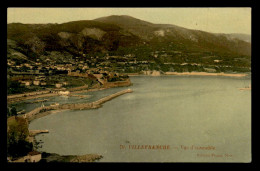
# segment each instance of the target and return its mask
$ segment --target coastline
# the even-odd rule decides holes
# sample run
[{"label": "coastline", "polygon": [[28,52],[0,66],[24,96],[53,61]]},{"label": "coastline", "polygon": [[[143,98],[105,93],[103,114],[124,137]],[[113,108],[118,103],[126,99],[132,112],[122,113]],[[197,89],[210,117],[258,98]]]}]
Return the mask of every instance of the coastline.
[{"label": "coastline", "polygon": [[[238,77],[244,77],[248,75],[249,74],[243,73],[223,73],[225,72],[217,73],[200,72],[165,72],[164,74],[156,75],[157,76],[168,76],[175,75],[180,76],[178,75],[183,76],[221,76]],[[129,73],[128,75],[132,77],[137,76],[153,76],[155,75],[150,75],[135,73]]]},{"label": "coastline", "polygon": [[[140,76],[218,76],[237,77],[244,77],[250,74],[245,73],[226,73],[222,72],[218,73],[200,72],[165,72],[165,73],[158,75],[149,75],[137,73],[124,73],[131,77]],[[38,94],[38,92],[32,92],[20,94],[12,95],[7,96],[7,103],[10,104],[15,103],[21,101],[33,99],[48,97],[59,96],[59,94],[57,93],[48,93],[51,91],[41,91],[45,93],[42,93]],[[98,91],[102,90],[117,87],[128,86],[132,85],[130,79],[128,79],[120,84],[120,80],[119,82],[115,82],[109,83],[109,84],[102,87],[96,88],[92,88],[88,89],[86,86],[82,86],[68,89],[71,93],[72,94],[82,93],[87,92]],[[31,94],[36,94],[34,95],[29,95]]]},{"label": "coastline", "polygon": [[44,112],[39,113],[36,115],[31,116],[30,120],[29,118],[28,120],[29,124],[32,120],[36,119],[52,114],[60,113],[61,112],[67,111],[70,109],[58,109],[56,110],[52,110]]},{"label": "coastline", "polygon": [[94,154],[77,155],[61,155],[54,153],[49,153],[43,152],[42,154],[42,158],[40,162],[64,162],[79,163],[90,162],[94,162],[104,157],[102,155]]},{"label": "coastline", "polygon": [[[54,111],[48,111],[50,112],[54,112],[57,113],[62,111],[60,110],[56,110]],[[164,78],[168,78],[170,77],[166,77]],[[212,78],[214,77],[210,77],[208,78]],[[39,138],[41,137],[37,137],[35,138]],[[187,79],[189,78],[187,77],[186,77]],[[174,77],[173,76],[173,78],[174,78]],[[175,78],[176,78],[176,77],[175,76]]]},{"label": "coastline", "polygon": [[[22,116],[29,122],[27,123],[29,123],[35,119],[37,119],[48,115],[51,114],[59,113],[64,111],[73,110],[89,109],[98,108],[102,106],[102,104],[110,100],[119,96],[127,93],[131,93],[132,91],[131,89],[128,89],[115,93],[107,96],[96,101],[91,103],[79,104],[68,104],[70,105],[64,104],[66,105],[66,109],[63,108],[65,107],[56,106],[52,108],[51,109],[49,105],[49,111],[42,112],[41,113],[42,109],[46,109],[48,107],[44,107],[36,108],[36,113],[33,112],[32,115],[26,116],[29,114],[27,113]],[[93,162],[102,158],[104,157],[101,155],[95,154],[77,155],[61,156],[63,155],[54,154],[43,152],[40,153],[45,157],[42,157],[41,161],[44,162]],[[46,130],[29,130],[30,134],[29,138],[30,140],[33,144],[33,146],[36,146],[36,140],[35,136],[42,133],[47,133],[50,131]]]},{"label": "coastline", "polygon": [[[33,111],[29,112],[19,116],[25,118],[29,124],[32,120],[40,118],[46,116],[50,114],[54,114],[69,110],[95,109],[101,107],[103,103],[123,94],[128,93],[133,91],[128,89],[107,96],[96,101],[91,103],[73,104],[66,104],[55,106],[51,106],[35,108]],[[86,162],[93,162],[102,158],[104,156],[96,154],[74,155],[65,156],[63,155],[53,154],[44,152],[40,152],[42,159],[38,162],[79,162],[77,163]],[[21,101],[31,99],[35,99],[44,97],[59,96],[59,93],[53,93],[49,90],[45,91],[35,92],[30,92],[26,93],[7,96],[7,103],[10,104]],[[68,89],[71,93],[72,96],[78,93],[89,92],[99,91],[111,88],[122,87],[127,87],[132,85],[132,84],[129,78],[125,81],[112,82],[102,87],[98,87],[87,89],[88,87],[84,86],[72,88],[73,89]],[[27,141],[32,142],[34,147],[37,147],[37,142],[35,137],[36,135],[50,132],[47,130],[29,130],[30,133]],[[27,155],[15,160],[8,162],[25,162],[30,156]],[[26,117],[28,113],[30,113],[30,116],[28,118]]]},{"label": "coastline", "polygon": [[219,73],[215,73],[201,72],[185,72],[181,73],[175,72],[167,72],[163,75],[191,75],[206,76],[224,76],[239,77],[243,77],[248,75],[249,74],[235,73],[222,73],[224,72]]},{"label": "coastline", "polygon": [[[58,162],[64,162],[65,159],[67,162],[84,162],[89,162],[97,160],[103,156],[99,155],[93,154],[82,155],[86,157],[75,156],[77,155],[66,156],[62,156],[57,154],[54,155],[58,155]],[[53,114],[69,110],[73,110],[75,109],[62,109],[56,109],[44,112],[42,112],[38,114],[33,116],[31,121],[35,119],[40,118],[46,116],[50,114]],[[106,89],[110,89],[108,88],[92,88],[94,89],[83,90],[79,90],[72,92],[72,94],[77,93],[92,91],[97,91]],[[96,107],[84,108],[76,109],[75,110],[88,109],[98,108],[102,106],[99,104],[98,104],[94,106]],[[213,73],[198,73],[200,74],[212,76]],[[189,75],[188,73],[179,73],[176,75]],[[241,76],[240,73],[238,77],[241,77],[246,76],[246,74],[244,74]],[[42,158],[46,161],[50,159],[44,158]],[[53,154],[49,154],[51,155],[51,158],[53,158]],[[44,153],[48,154],[50,153],[42,152],[40,153]],[[149,76],[147,75],[139,75],[142,76]],[[67,160],[67,158],[70,158],[70,160],[68,161]],[[228,74],[228,76],[233,76],[229,74]],[[173,75],[175,75],[177,74],[173,73]],[[193,75],[194,75],[194,73],[190,74]],[[195,75],[199,75],[197,74],[195,73]],[[219,76],[215,74],[217,73],[214,74],[217,76]],[[74,160],[71,159],[74,158]],[[161,75],[164,76],[166,75]],[[38,134],[34,135],[35,136]],[[110,88],[112,88],[111,86]]]},{"label": "coastline", "polygon": [[[33,99],[48,97],[59,96],[59,94],[57,93],[49,93],[45,94],[36,95],[32,96],[22,97],[11,99],[7,102],[10,104],[21,101]],[[108,88],[92,88],[94,89],[78,90],[71,92],[71,94],[73,94],[85,92],[97,91],[106,89]]]},{"label": "coastline", "polygon": [[[41,154],[41,158],[39,162],[70,162],[77,163],[90,162],[94,162],[104,157],[102,155],[94,154],[76,155],[61,155],[54,153],[40,152]],[[49,132],[48,130],[29,130],[29,137],[28,135],[29,142],[32,142],[34,147],[36,147],[38,142],[37,142],[35,137],[40,134],[46,133],[50,133]],[[61,112],[66,110],[59,110],[59,111],[45,112],[41,114],[44,114],[39,117],[47,116],[45,115]],[[11,162],[24,162],[28,157],[29,156],[25,156]],[[37,148],[36,149],[37,151]]]}]

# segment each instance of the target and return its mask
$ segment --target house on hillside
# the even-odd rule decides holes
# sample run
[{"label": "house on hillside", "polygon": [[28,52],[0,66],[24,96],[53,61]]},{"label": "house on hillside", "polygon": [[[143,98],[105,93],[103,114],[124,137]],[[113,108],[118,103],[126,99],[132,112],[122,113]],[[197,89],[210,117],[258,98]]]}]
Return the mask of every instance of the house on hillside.
[{"label": "house on hillside", "polygon": [[42,86],[46,86],[48,84],[45,82],[41,82],[40,85]]},{"label": "house on hillside", "polygon": [[62,83],[58,83],[56,84],[55,85],[56,88],[61,88],[63,84]]},{"label": "house on hillside", "polygon": [[24,82],[25,86],[30,86],[32,83],[32,81],[26,81]]},{"label": "house on hillside", "polygon": [[59,91],[58,94],[61,95],[69,95],[70,93],[70,91]]},{"label": "house on hillside", "polygon": [[67,82],[63,82],[61,83],[65,86],[69,85],[69,83]]},{"label": "house on hillside", "polygon": [[223,60],[214,60],[215,63],[218,63],[222,61]]},{"label": "house on hillside", "polygon": [[40,66],[43,64],[39,62],[36,62],[35,65]]},{"label": "house on hillside", "polygon": [[84,65],[82,69],[84,70],[89,69],[89,66],[88,65]]},{"label": "house on hillside", "polygon": [[39,80],[35,80],[34,79],[33,84],[38,86],[39,84],[40,86],[40,81]]}]

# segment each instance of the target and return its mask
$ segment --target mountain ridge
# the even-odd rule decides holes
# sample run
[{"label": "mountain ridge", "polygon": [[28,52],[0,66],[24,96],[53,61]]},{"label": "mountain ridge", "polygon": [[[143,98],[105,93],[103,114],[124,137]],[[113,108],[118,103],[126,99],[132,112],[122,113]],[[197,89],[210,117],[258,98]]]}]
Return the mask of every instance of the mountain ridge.
[{"label": "mountain ridge", "polygon": [[[64,52],[68,53],[75,57],[78,56],[84,58],[91,55],[108,53],[118,55],[135,54],[138,60],[146,59],[164,62],[181,61],[203,61],[205,56],[213,56],[217,59],[222,59],[235,62],[234,58],[245,58],[248,64],[251,57],[251,43],[238,39],[237,35],[221,34],[212,33],[199,30],[189,29],[170,24],[155,24],[129,16],[125,15],[120,16],[116,15],[103,17],[92,20],[84,20],[74,21],[58,24],[33,24],[13,23],[7,24],[7,38],[14,41],[17,46],[9,46],[8,56],[11,57],[12,55],[11,51],[17,51],[27,56],[30,60],[45,56],[49,54],[53,51]],[[151,55],[156,51],[167,53],[166,57],[161,56],[158,60]],[[180,51],[182,55],[175,54]]]}]

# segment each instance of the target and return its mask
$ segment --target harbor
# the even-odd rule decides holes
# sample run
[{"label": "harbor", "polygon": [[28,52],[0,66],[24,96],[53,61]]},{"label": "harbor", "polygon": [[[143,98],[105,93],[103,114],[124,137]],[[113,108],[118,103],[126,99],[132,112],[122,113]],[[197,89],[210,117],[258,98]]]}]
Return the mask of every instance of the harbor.
[{"label": "harbor", "polygon": [[[89,109],[93,109],[101,107],[102,104],[119,96],[127,93],[131,93],[134,92],[130,89],[126,89],[113,94],[107,96],[96,101],[89,103],[85,103],[67,104],[61,104],[61,105],[57,103],[53,104],[54,105],[46,106],[42,105],[42,106],[35,109],[29,112],[22,115],[21,116],[27,119],[29,122],[33,120],[34,119],[38,118],[41,116],[47,116],[44,114],[50,114],[57,111],[62,110],[78,110]],[[39,115],[40,113],[44,113],[42,114],[37,117],[38,113]]]}]

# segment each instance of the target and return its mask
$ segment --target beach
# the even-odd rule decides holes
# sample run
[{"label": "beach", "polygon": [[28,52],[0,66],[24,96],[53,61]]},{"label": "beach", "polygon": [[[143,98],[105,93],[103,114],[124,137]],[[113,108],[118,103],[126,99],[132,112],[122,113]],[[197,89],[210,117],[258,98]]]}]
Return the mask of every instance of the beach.
[{"label": "beach", "polygon": [[246,74],[245,74],[239,73],[241,74],[235,73],[222,73],[224,72],[219,73],[215,73],[199,72],[185,72],[181,73],[175,72],[166,72],[165,75],[191,75],[206,76],[223,76],[238,77],[243,77],[248,75]]},{"label": "beach", "polygon": [[249,74],[241,73],[223,73],[225,72],[217,73],[201,72],[164,72],[166,73],[162,73],[159,75],[151,75],[136,73],[127,73],[128,75],[132,77],[139,76],[155,76],[174,75],[187,76],[185,75],[190,76],[188,75],[195,76],[220,76],[237,77],[244,77],[248,75]]}]

